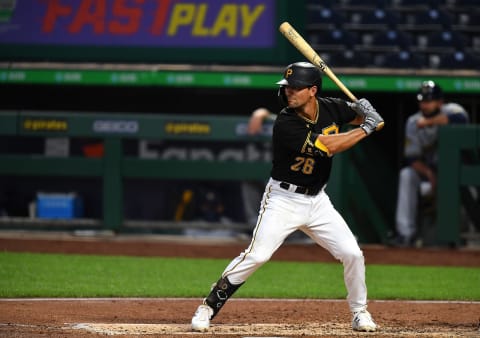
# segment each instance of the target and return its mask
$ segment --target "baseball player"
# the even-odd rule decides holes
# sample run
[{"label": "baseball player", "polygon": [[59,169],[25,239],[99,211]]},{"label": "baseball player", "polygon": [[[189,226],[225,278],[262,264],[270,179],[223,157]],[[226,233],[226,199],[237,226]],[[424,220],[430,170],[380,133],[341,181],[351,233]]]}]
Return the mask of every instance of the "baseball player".
[{"label": "baseball player", "polygon": [[[362,99],[354,104],[341,99],[320,97],[322,85],[321,71],[309,62],[297,62],[286,67],[282,79],[278,83],[280,87],[277,95],[287,105],[278,115],[273,126],[273,165],[270,178],[266,185],[257,220],[249,247],[237,257],[231,261],[193,316],[191,323],[193,331],[204,331],[209,328],[210,322],[218,313],[224,304],[255,270],[267,262],[289,235],[296,230],[300,229],[344,264],[344,279],[348,293],[347,300],[353,316],[352,326],[355,331],[376,331],[376,325],[367,309],[367,290],[365,282],[365,268],[363,254],[347,224],[331,203],[325,189],[330,173],[333,155],[348,149],[375,131],[384,120],[366,99]],[[340,127],[347,123],[361,126],[340,134]]]},{"label": "baseball player", "polygon": [[405,129],[405,137],[404,154],[406,166],[402,168],[399,174],[398,191],[396,214],[396,226],[397,236],[392,243],[397,246],[409,246],[413,244],[416,233],[416,223],[419,191],[422,195],[433,195],[436,187],[436,172],[438,159],[437,149],[438,139],[437,134],[440,125],[468,122],[468,115],[464,108],[456,103],[444,103],[443,91],[439,85],[432,81],[424,81],[419,89],[417,96],[419,111],[409,117],[406,122]]}]

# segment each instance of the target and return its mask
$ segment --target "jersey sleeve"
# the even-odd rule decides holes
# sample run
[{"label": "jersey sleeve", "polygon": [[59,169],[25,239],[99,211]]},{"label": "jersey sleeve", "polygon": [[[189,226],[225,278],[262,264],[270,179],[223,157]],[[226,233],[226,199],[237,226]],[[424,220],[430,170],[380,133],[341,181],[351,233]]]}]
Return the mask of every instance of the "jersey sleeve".
[{"label": "jersey sleeve", "polygon": [[345,100],[337,98],[325,97],[327,98],[319,98],[320,113],[328,112],[331,116],[335,123],[340,126],[344,125],[349,123],[356,118],[357,114],[348,104]]},{"label": "jersey sleeve", "polygon": [[469,118],[468,114],[464,108],[460,105],[456,103],[447,103],[442,106],[441,110],[447,117],[449,121],[449,124],[465,124],[469,122]]}]

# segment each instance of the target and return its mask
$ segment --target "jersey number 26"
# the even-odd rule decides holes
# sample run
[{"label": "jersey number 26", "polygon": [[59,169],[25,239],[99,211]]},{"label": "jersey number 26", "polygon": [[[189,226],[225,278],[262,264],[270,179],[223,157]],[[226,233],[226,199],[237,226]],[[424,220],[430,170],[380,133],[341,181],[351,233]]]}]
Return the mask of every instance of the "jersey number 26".
[{"label": "jersey number 26", "polygon": [[301,172],[308,175],[312,174],[314,167],[315,163],[315,159],[310,157],[296,157],[295,160],[296,162],[290,167],[292,171],[303,171]]}]

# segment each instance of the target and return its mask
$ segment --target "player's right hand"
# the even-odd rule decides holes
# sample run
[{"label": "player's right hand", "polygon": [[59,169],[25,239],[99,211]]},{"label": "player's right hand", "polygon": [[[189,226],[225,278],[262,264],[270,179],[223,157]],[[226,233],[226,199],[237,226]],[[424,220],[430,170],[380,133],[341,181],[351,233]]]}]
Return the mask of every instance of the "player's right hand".
[{"label": "player's right hand", "polygon": [[360,126],[365,132],[368,135],[383,128],[384,124],[384,120],[380,114],[374,110],[369,112],[365,115],[365,119],[364,121]]}]

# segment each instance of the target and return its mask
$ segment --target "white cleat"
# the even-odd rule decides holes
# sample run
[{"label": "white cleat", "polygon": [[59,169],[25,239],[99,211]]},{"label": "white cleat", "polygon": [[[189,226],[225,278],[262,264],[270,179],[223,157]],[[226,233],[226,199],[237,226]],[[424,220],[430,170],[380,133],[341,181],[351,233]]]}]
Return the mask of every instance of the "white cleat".
[{"label": "white cleat", "polygon": [[370,332],[375,332],[377,327],[377,326],[373,320],[370,313],[366,310],[362,310],[353,314],[352,326],[353,330],[357,331]]},{"label": "white cleat", "polygon": [[203,332],[208,330],[210,325],[210,318],[212,317],[213,313],[213,309],[208,306],[209,305],[201,304],[197,309],[192,319],[191,323],[191,327],[193,331],[196,331]]}]

